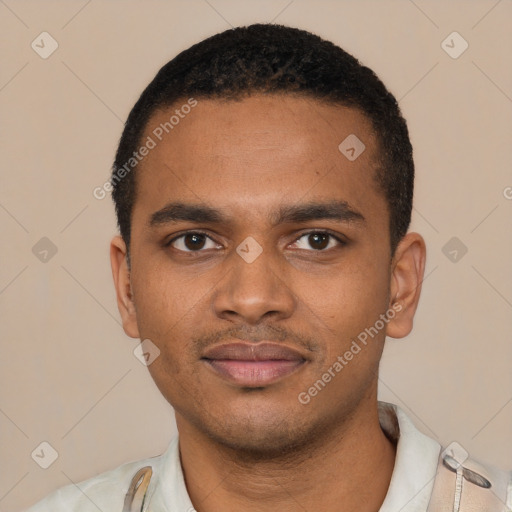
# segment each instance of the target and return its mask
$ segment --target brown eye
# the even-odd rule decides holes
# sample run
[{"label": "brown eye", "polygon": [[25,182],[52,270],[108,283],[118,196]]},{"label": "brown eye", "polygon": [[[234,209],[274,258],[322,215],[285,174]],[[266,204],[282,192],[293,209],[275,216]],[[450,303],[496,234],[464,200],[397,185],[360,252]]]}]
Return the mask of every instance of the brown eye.
[{"label": "brown eye", "polygon": [[313,249],[320,250],[325,249],[329,243],[330,235],[323,233],[313,233],[308,236],[308,241],[310,245]]},{"label": "brown eye", "polygon": [[203,248],[205,244],[206,240],[205,235],[197,234],[188,234],[184,236],[184,244],[187,249],[192,250],[198,250]]},{"label": "brown eye", "polygon": [[293,244],[294,248],[305,250],[321,252],[325,252],[326,249],[331,249],[336,247],[345,245],[345,242],[336,236],[328,232],[316,231],[312,232],[306,233],[299,237]]},{"label": "brown eye", "polygon": [[198,232],[191,232],[180,235],[167,244],[178,250],[185,252],[199,252],[204,249],[220,248],[220,246],[213,241],[210,237],[205,234]]}]

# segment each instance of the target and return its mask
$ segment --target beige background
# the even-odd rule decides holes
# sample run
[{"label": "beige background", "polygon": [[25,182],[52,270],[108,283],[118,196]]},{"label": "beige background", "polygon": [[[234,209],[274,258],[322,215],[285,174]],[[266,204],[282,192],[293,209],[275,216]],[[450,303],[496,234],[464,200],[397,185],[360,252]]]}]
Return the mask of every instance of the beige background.
[{"label": "beige background", "polygon": [[[388,340],[382,365],[380,398],[400,404],[423,431],[445,444],[457,440],[472,456],[504,468],[512,468],[512,234],[512,116],[512,1],[314,1],[310,0],[68,1],[0,1],[0,31],[4,48],[0,84],[2,158],[0,209],[2,232],[0,276],[0,308],[2,335],[0,417],[1,447],[0,512],[19,511],[61,485],[77,482],[126,461],[162,453],[175,430],[172,412],[153,384],[145,368],[133,355],[136,342],[126,337],[120,327],[108,259],[108,242],[116,230],[111,199],[95,200],[92,190],[106,181],[123,122],[137,97],[159,68],[175,54],[200,39],[235,25],[273,21],[308,29],[338,43],[376,71],[399,99],[412,133],[418,176],[413,228],[425,236],[429,249],[426,281],[414,332],[407,340]],[[31,42],[45,30],[60,44],[56,52],[44,61],[31,47]],[[60,457],[45,471],[30,456],[42,441],[50,442]],[[450,58],[440,43],[455,30],[470,44],[458,59]],[[49,238],[59,251],[44,263],[31,250],[43,236]],[[454,263],[444,254],[442,248],[455,235],[469,250]]]}]

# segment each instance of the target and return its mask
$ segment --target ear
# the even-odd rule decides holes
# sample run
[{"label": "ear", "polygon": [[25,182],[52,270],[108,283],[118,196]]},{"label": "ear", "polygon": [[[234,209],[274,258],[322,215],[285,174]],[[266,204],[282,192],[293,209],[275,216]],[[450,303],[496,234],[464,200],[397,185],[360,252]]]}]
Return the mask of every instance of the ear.
[{"label": "ear", "polygon": [[112,239],[110,247],[110,255],[112,271],[117,298],[118,308],[122,319],[124,332],[132,338],[140,338],[136,318],[136,313],[130,281],[130,271],[128,267],[126,245],[121,236],[117,235]]},{"label": "ear", "polygon": [[390,287],[390,302],[389,307],[397,313],[387,324],[387,335],[394,338],[403,338],[412,331],[414,315],[419,301],[424,273],[426,254],[426,246],[423,238],[417,233],[410,233],[405,235],[398,245],[393,258]]}]

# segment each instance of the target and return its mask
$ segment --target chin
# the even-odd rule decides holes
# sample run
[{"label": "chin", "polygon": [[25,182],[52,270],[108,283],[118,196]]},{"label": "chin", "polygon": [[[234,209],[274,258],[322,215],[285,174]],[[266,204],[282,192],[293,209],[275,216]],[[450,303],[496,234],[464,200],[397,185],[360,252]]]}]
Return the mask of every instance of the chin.
[{"label": "chin", "polygon": [[313,425],[308,426],[304,423],[304,419],[296,415],[286,414],[285,410],[281,410],[281,414],[275,414],[273,410],[268,410],[266,414],[255,411],[248,415],[244,415],[229,413],[223,416],[223,420],[212,424],[202,423],[201,428],[206,435],[216,443],[224,448],[234,452],[238,459],[256,460],[281,458],[285,456],[296,455],[304,446],[315,438],[317,430]]}]

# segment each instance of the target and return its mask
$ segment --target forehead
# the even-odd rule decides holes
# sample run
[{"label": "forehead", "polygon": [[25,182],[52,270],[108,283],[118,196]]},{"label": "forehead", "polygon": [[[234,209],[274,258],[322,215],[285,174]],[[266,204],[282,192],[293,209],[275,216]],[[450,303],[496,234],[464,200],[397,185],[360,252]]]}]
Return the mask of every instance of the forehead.
[{"label": "forehead", "polygon": [[342,199],[360,209],[378,201],[385,201],[376,187],[374,178],[378,156],[377,143],[370,121],[359,111],[353,108],[330,104],[303,97],[258,95],[240,100],[197,99],[194,108],[181,108],[189,103],[186,99],[154,114],[148,123],[142,141],[152,140],[155,146],[137,167],[137,197],[134,212],[147,212],[163,207],[167,202],[179,200],[222,206],[254,211],[270,209],[272,204],[293,203],[301,200]]}]

